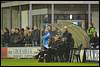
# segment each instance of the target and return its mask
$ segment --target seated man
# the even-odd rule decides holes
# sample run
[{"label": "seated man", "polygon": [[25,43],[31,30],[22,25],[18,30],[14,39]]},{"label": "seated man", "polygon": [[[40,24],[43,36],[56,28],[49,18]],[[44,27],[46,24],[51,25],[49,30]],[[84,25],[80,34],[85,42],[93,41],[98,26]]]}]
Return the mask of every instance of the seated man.
[{"label": "seated man", "polygon": [[59,35],[58,35],[54,36],[54,37],[50,43],[49,44],[51,51],[49,51],[50,56],[51,55],[53,63],[55,60],[57,62],[62,60],[62,52],[63,48],[61,46],[63,45],[63,41],[61,39]]}]

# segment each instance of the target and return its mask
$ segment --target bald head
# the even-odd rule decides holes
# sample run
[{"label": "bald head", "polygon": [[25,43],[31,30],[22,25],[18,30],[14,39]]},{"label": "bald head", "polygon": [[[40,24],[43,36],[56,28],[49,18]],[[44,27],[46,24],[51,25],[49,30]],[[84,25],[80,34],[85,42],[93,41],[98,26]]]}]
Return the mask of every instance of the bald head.
[{"label": "bald head", "polygon": [[67,31],[68,31],[68,27],[66,26],[64,26],[64,30]]},{"label": "bald head", "polygon": [[64,29],[67,29],[69,27],[65,26],[64,25]]}]

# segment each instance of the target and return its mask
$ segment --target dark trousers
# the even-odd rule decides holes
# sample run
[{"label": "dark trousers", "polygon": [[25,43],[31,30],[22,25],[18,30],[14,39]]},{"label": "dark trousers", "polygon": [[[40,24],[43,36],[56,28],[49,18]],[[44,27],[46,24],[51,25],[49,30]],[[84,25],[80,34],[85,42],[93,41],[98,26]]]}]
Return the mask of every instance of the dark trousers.
[{"label": "dark trousers", "polygon": [[69,60],[70,53],[70,49],[66,48],[68,49],[64,51],[64,54],[65,62],[68,62]]},{"label": "dark trousers", "polygon": [[34,40],[32,42],[33,45],[31,46],[38,46],[37,43],[38,45],[38,41]]}]

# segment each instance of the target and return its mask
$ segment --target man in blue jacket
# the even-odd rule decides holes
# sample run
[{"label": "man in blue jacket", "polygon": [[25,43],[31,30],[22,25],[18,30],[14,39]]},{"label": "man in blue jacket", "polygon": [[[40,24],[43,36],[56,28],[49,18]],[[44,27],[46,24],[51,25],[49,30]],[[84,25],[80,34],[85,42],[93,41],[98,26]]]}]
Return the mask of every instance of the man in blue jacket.
[{"label": "man in blue jacket", "polygon": [[47,28],[46,30],[45,28],[45,30],[44,34],[42,38],[43,42],[43,47],[48,48],[49,48],[48,45],[49,43],[50,33]]}]

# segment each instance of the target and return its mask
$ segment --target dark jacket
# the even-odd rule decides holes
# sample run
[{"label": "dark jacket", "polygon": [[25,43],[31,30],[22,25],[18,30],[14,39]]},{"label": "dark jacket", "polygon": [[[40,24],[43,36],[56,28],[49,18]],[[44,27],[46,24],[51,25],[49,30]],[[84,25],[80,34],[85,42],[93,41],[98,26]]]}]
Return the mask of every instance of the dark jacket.
[{"label": "dark jacket", "polygon": [[14,44],[14,41],[15,33],[11,33],[10,36],[10,44]]},{"label": "dark jacket", "polygon": [[24,33],[20,33],[20,37],[19,42],[21,44],[25,44],[24,38],[25,39]]},{"label": "dark jacket", "polygon": [[68,36],[69,38],[71,34],[72,36],[72,34],[66,31],[66,32],[63,33],[63,37],[67,38],[68,40]]},{"label": "dark jacket", "polygon": [[3,35],[1,35],[1,44],[3,44]]},{"label": "dark jacket", "polygon": [[68,32],[64,32],[63,34],[63,38],[65,38],[64,42],[64,46],[67,48],[73,48],[74,46],[74,39],[72,38],[72,34]]},{"label": "dark jacket", "polygon": [[40,38],[40,32],[37,28],[36,30],[33,30],[32,33],[32,40],[38,41]]},{"label": "dark jacket", "polygon": [[5,43],[9,43],[9,41],[10,37],[8,32],[5,32],[2,36],[2,42]]},{"label": "dark jacket", "polygon": [[54,42],[50,43],[51,45],[50,46],[52,51],[51,52],[52,55],[63,55],[64,50],[63,49],[63,42],[60,40],[56,40],[58,41],[52,41]]},{"label": "dark jacket", "polygon": [[54,42],[50,43],[50,47],[54,49],[58,49],[57,50],[61,48],[62,48],[63,44],[64,43],[60,40],[56,40],[58,41],[52,41]]},{"label": "dark jacket", "polygon": [[26,36],[25,39],[25,44],[32,44],[32,36]]},{"label": "dark jacket", "polygon": [[95,46],[99,45],[99,37],[94,37],[89,41],[94,44],[91,46],[97,47]]},{"label": "dark jacket", "polygon": [[20,39],[20,35],[17,33],[12,33],[10,36],[10,43],[13,44],[19,44]]}]

